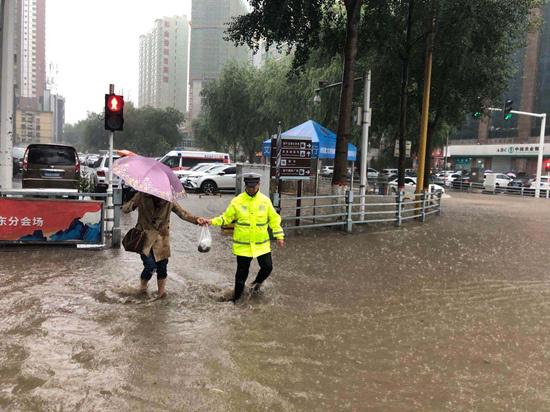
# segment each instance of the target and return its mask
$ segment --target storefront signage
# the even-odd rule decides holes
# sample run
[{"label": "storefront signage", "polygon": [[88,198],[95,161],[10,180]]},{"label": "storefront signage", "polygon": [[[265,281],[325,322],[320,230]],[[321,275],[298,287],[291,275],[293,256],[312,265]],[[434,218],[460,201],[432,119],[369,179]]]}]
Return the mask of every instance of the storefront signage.
[{"label": "storefront signage", "polygon": [[[449,156],[458,157],[456,156],[469,157],[496,156],[519,156],[523,157],[528,156],[537,156],[540,145],[538,144],[488,144],[486,145],[451,145],[448,147],[449,151]],[[550,155],[550,144],[545,144],[543,151],[546,156]]]},{"label": "storefront signage", "polygon": [[103,203],[98,201],[57,200],[33,199],[0,198],[0,243],[79,243],[102,244],[102,225]]}]

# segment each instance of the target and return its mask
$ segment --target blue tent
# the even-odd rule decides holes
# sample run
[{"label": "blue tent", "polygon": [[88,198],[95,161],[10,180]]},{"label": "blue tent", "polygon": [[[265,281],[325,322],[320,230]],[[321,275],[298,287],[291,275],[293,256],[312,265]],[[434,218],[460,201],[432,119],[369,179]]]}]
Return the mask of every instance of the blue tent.
[{"label": "blue tent", "polygon": [[[311,138],[313,145],[313,153],[312,158],[327,159],[335,159],[336,136],[335,133],[324,127],[313,120],[309,120],[289,130],[282,133],[282,137],[296,137]],[[351,142],[348,146],[348,161],[357,161],[357,149]],[[263,141],[263,154],[266,158],[271,156],[271,139]]]}]

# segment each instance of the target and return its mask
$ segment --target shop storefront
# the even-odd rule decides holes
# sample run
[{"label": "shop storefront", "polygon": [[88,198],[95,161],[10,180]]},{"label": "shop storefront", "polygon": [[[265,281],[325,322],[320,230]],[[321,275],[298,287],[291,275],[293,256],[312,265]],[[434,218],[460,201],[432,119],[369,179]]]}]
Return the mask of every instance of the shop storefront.
[{"label": "shop storefront", "polygon": [[[539,144],[493,144],[489,145],[449,145],[448,152],[453,169],[471,171],[472,169],[483,170],[492,170],[496,172],[523,172],[531,174],[536,174]],[[546,173],[546,168],[547,160],[550,160],[550,144],[545,144],[543,151],[544,156],[543,173]]]}]

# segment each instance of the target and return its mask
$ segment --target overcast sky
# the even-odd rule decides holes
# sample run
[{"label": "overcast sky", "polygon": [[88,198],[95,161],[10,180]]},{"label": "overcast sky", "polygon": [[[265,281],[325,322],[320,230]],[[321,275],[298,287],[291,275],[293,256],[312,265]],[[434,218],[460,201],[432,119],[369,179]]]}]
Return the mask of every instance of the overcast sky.
[{"label": "overcast sky", "polygon": [[57,84],[59,93],[66,98],[66,123],[73,123],[85,118],[88,112],[102,112],[104,103],[104,94],[108,92],[109,83],[115,83],[115,92],[124,94],[126,101],[131,100],[137,104],[138,88],[139,36],[148,32],[153,28],[154,20],[165,16],[186,15],[190,17],[190,0],[87,0],[46,0],[46,64],[52,62],[58,66]]}]

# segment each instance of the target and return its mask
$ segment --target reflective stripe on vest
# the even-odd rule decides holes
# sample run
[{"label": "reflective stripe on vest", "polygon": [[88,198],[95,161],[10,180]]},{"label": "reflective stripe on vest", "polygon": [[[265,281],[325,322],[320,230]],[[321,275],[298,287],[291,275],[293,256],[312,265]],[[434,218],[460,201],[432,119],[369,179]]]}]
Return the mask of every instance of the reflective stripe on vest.
[{"label": "reflective stripe on vest", "polygon": [[[249,245],[252,243],[248,242],[244,242],[233,240],[233,243],[238,244],[245,245]],[[260,242],[255,242],[256,245],[258,245],[266,243],[270,241],[270,239],[265,240]]]}]

